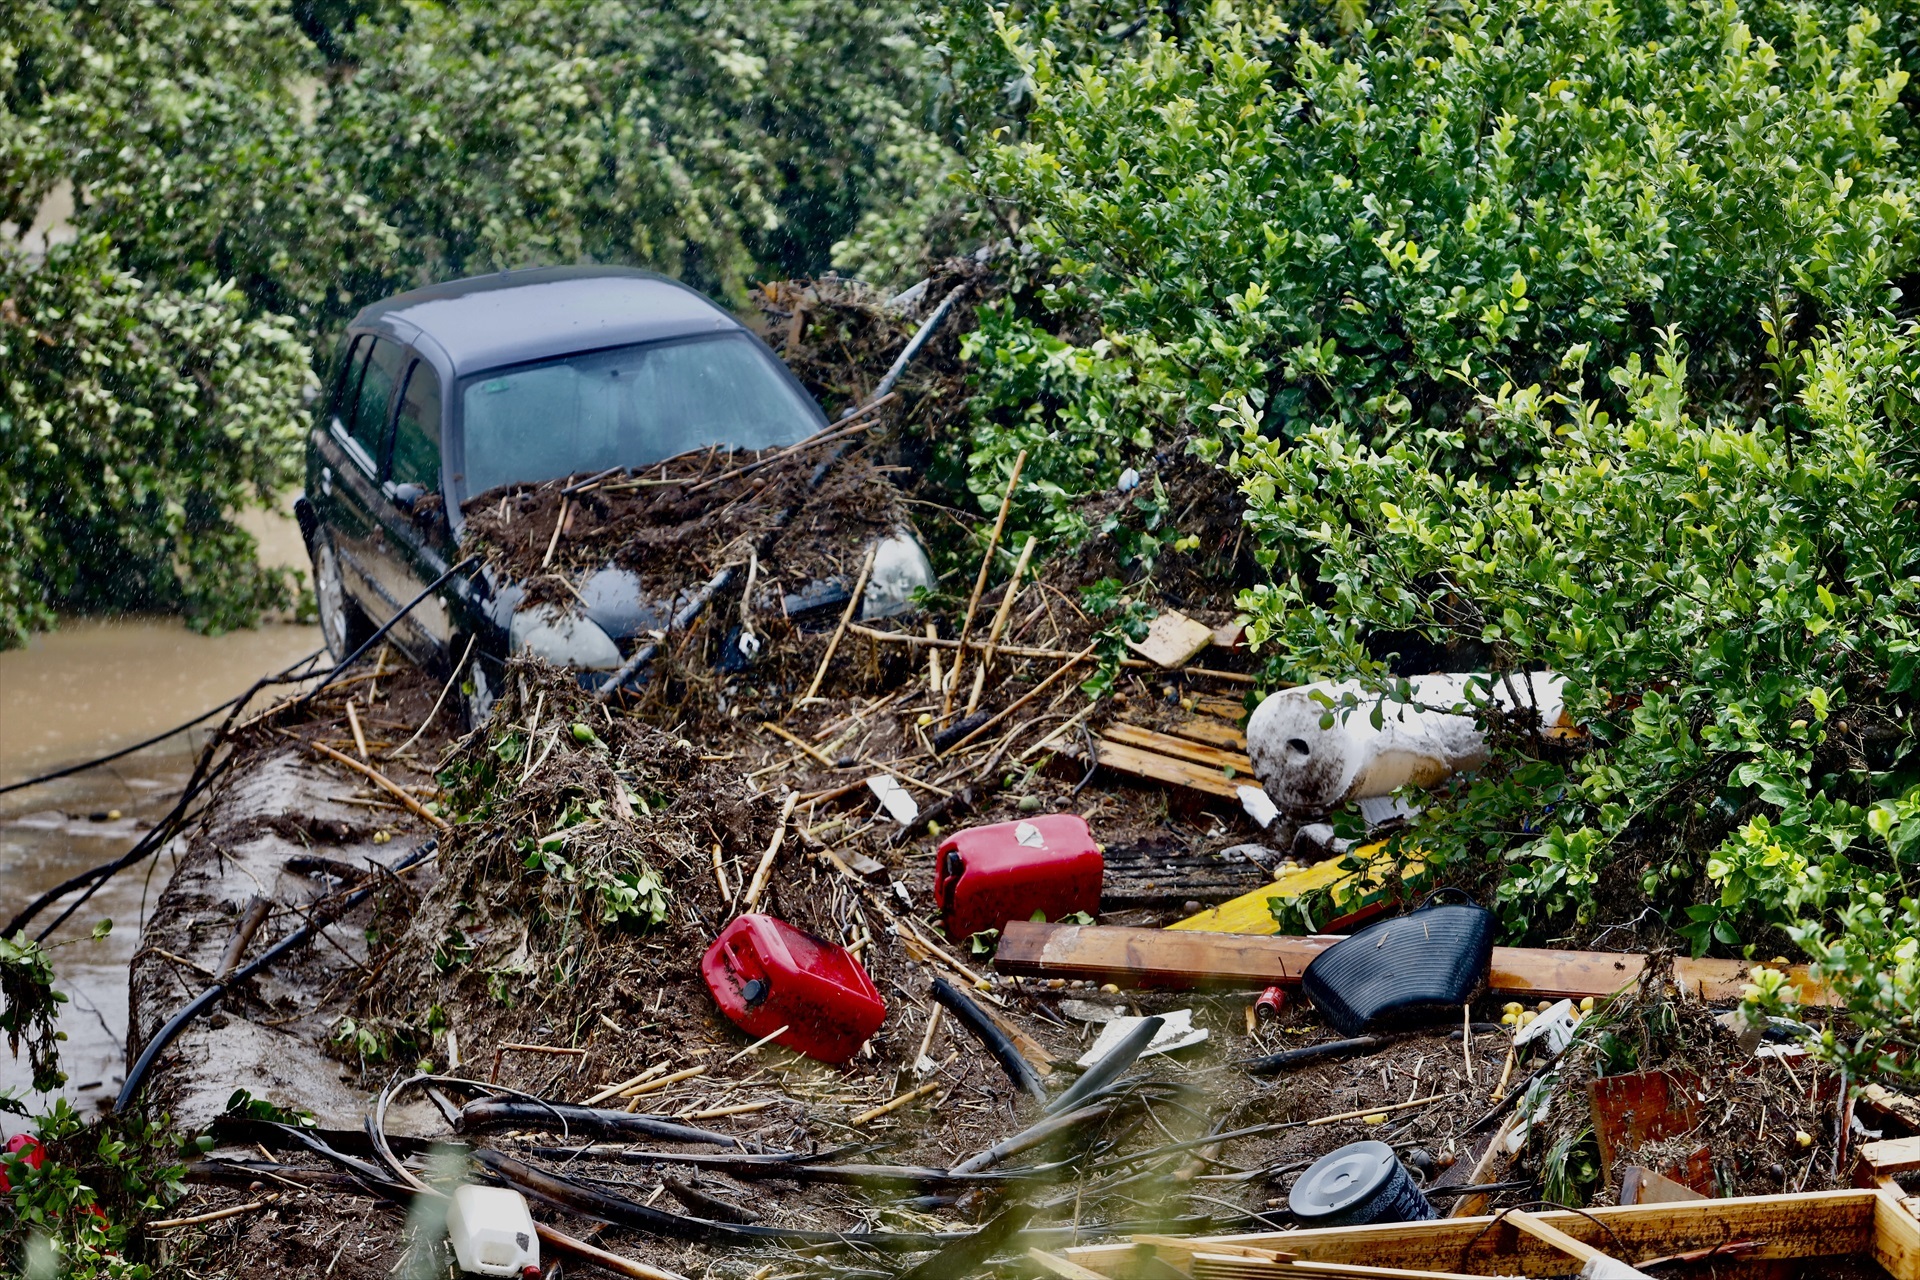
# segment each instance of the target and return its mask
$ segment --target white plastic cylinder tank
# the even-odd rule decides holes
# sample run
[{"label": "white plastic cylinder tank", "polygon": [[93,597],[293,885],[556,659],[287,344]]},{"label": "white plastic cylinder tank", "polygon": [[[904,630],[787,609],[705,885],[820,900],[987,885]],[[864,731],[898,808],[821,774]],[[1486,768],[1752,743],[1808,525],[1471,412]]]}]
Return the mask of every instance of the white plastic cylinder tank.
[{"label": "white plastic cylinder tank", "polygon": [[[1479,767],[1488,758],[1485,739],[1474,716],[1439,710],[1489,700],[1503,707],[1537,706],[1544,732],[1556,735],[1572,732],[1564,708],[1561,676],[1541,671],[1500,677],[1461,673],[1440,673],[1410,678],[1414,703],[1383,702],[1356,682],[1321,682],[1274,693],[1249,718],[1246,734],[1254,772],[1277,807],[1290,814],[1323,814],[1356,799],[1388,795],[1402,786],[1430,788],[1454,773]],[[1351,711],[1338,708],[1345,695],[1353,694],[1360,704]],[[1374,707],[1379,706],[1381,724],[1374,726]]]},{"label": "white plastic cylinder tank", "polygon": [[452,1194],[446,1222],[456,1261],[464,1272],[487,1276],[538,1277],[540,1273],[538,1238],[524,1197],[516,1190],[468,1184],[458,1187]]}]

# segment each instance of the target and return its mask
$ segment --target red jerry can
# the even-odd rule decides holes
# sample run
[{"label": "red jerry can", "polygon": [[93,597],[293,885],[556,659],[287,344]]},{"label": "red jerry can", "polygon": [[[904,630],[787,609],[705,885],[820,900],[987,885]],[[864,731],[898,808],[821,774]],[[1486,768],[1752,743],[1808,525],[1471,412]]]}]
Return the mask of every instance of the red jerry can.
[{"label": "red jerry can", "polygon": [[885,1017],[885,1005],[866,970],[847,948],[821,940],[770,916],[751,912],[734,920],[721,933],[702,959],[702,976],[723,1014],[756,1040],[788,1026],[775,1042],[796,1052],[830,1063],[844,1063],[878,1030]]},{"label": "red jerry can", "polygon": [[935,896],[948,937],[957,941],[984,930],[998,929],[1013,920],[1029,920],[1037,910],[1054,921],[1073,912],[1098,912],[1105,861],[1084,820],[1075,814],[1055,814],[973,828],[953,834],[937,848]]}]

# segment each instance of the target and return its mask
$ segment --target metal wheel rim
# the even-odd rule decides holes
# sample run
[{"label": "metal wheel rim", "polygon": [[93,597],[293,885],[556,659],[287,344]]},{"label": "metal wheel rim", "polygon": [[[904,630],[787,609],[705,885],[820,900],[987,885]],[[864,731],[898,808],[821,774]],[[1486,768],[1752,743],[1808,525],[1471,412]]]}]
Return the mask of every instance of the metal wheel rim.
[{"label": "metal wheel rim", "polygon": [[336,661],[344,657],[347,624],[345,591],[337,555],[331,546],[323,541],[315,551],[315,598],[319,621],[327,649]]}]

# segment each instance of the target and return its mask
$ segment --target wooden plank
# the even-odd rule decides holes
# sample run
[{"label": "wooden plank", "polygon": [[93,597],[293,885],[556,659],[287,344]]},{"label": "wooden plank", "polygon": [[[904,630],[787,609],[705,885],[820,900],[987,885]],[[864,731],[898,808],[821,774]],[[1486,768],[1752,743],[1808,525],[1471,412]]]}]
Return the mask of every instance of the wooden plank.
[{"label": "wooden plank", "polygon": [[[1162,731],[1164,735],[1205,744],[1246,755],[1247,745],[1244,730],[1208,716],[1194,716],[1169,725]],[[1108,732],[1121,727],[1151,729],[1151,726],[1122,725],[1117,723],[1108,726]]]},{"label": "wooden plank", "polygon": [[1920,1280],[1920,1221],[1907,1209],[1914,1201],[1903,1202],[1896,1193],[1883,1190],[1877,1193],[1873,1255],[1876,1261],[1895,1280]]},{"label": "wooden plank", "polygon": [[[1118,743],[1102,741],[1097,747],[1099,766],[1151,781],[1181,786],[1238,802],[1237,787],[1249,784],[1246,778],[1230,780],[1222,773],[1191,762],[1172,758]],[[1083,748],[1068,746],[1061,749],[1061,754],[1077,759],[1083,758]]]},{"label": "wooden plank", "polygon": [[1101,1274],[1057,1254],[1035,1247],[1028,1250],[1027,1257],[1044,1272],[1064,1280],[1106,1280]]},{"label": "wooden plank", "polygon": [[1876,1084],[1870,1084],[1863,1087],[1858,1096],[1857,1105],[1883,1121],[1891,1121],[1920,1132],[1920,1100]]},{"label": "wooden plank", "polygon": [[1192,699],[1192,710],[1200,715],[1215,717],[1239,724],[1247,718],[1249,713],[1241,700],[1224,698],[1207,695],[1199,695]]},{"label": "wooden plank", "polygon": [[1920,1171],[1920,1136],[1863,1143],[1858,1150],[1854,1181],[1856,1187],[1871,1188],[1880,1186],[1883,1180],[1893,1178],[1897,1175]]},{"label": "wooden plank", "polygon": [[1619,1203],[1627,1205],[1689,1202],[1709,1198],[1690,1186],[1638,1165],[1629,1165],[1624,1167]]},{"label": "wooden plank", "polygon": [[[1340,855],[1283,875],[1271,883],[1166,927],[1171,930],[1275,936],[1280,928],[1268,905],[1271,898],[1296,896],[1354,879],[1360,874],[1343,866],[1348,855]],[[1376,842],[1351,851],[1372,866],[1388,867],[1391,861],[1383,857],[1386,842]],[[1382,888],[1360,896],[1356,901],[1339,903],[1350,915],[1379,902],[1386,890]]]},{"label": "wooden plank", "polygon": [[[1302,972],[1318,953],[1342,939],[1339,935],[1280,937],[1015,921],[1003,931],[994,963],[1003,972],[1042,977],[1089,978],[1126,985],[1180,988],[1297,985]],[[1639,979],[1646,957],[1637,954],[1494,947],[1488,981],[1491,992],[1538,999],[1607,997]],[[1712,1000],[1738,999],[1746,968],[1740,961],[1676,959],[1675,978],[1690,990]],[[1830,994],[1813,984],[1800,965],[1788,971],[1807,1004],[1831,1004]]]},{"label": "wooden plank", "polygon": [[1487,1280],[1486,1276],[1474,1276],[1456,1272],[1369,1266],[1364,1264],[1303,1261],[1265,1261],[1228,1255],[1199,1253],[1193,1255],[1192,1274],[1195,1280],[1307,1280],[1312,1277],[1333,1280]]},{"label": "wooden plank", "polygon": [[1179,759],[1188,760],[1222,770],[1231,769],[1237,776],[1237,781],[1258,786],[1252,775],[1252,762],[1247,755],[1130,724],[1117,723],[1109,725],[1102,735],[1104,741],[1134,747]]},{"label": "wooden plank", "polygon": [[[1682,1204],[1601,1207],[1581,1212],[1539,1212],[1538,1219],[1574,1239],[1629,1261],[1751,1238],[1759,1244],[1744,1260],[1807,1258],[1870,1254],[1898,1280],[1920,1280],[1920,1229],[1888,1194],[1857,1190],[1707,1200]],[[1533,1276],[1565,1275],[1570,1268],[1565,1254],[1504,1221],[1484,1216],[1434,1221],[1198,1238],[1195,1242],[1282,1248],[1306,1260],[1485,1275],[1507,1272]],[[1069,1259],[1111,1278],[1131,1276],[1136,1245],[1122,1243],[1085,1246],[1064,1251]]]}]

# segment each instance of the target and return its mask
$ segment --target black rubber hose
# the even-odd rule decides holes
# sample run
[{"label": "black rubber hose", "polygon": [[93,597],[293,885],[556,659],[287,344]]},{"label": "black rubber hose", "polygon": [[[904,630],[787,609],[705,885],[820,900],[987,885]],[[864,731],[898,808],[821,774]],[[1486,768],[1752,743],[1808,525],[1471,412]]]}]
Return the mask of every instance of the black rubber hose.
[{"label": "black rubber hose", "polygon": [[1043,1104],[1049,1097],[1044,1083],[1012,1042],[983,1012],[970,998],[942,978],[934,978],[930,993],[936,1001],[950,1011],[989,1051],[1017,1088]]},{"label": "black rubber hose", "polygon": [[533,1166],[491,1148],[476,1148],[471,1155],[475,1162],[498,1180],[532,1198],[583,1216],[676,1239],[732,1244],[771,1242],[799,1246],[841,1245],[895,1252],[935,1250],[970,1233],[833,1232],[718,1222],[665,1211]]},{"label": "black rubber hose", "polygon": [[429,839],[395,864],[374,871],[360,887],[330,910],[313,913],[303,925],[287,934],[255,960],[236,970],[224,980],[211,984],[156,1032],[132,1067],[112,1108],[116,1113],[126,1110],[159,1054],[194,1019],[211,1008],[225,992],[272,966],[283,956],[307,944],[322,929],[372,895],[383,879],[405,870],[432,855],[438,847],[437,839]]},{"label": "black rubber hose", "polygon": [[1033,1204],[1018,1203],[1010,1206],[969,1235],[952,1242],[902,1275],[899,1280],[966,1280],[985,1271],[988,1260],[1024,1229],[1037,1210]]},{"label": "black rubber hose", "polygon": [[482,1098],[463,1105],[455,1129],[462,1133],[474,1133],[503,1128],[546,1130],[556,1129],[588,1136],[612,1136],[649,1137],[667,1141],[746,1148],[737,1137],[673,1122],[670,1118],[559,1103],[551,1104],[503,1098]]},{"label": "black rubber hose", "polygon": [[1269,1055],[1242,1060],[1239,1064],[1244,1070],[1256,1075],[1270,1075],[1328,1059],[1375,1051],[1384,1047],[1388,1042],[1385,1038],[1374,1036],[1361,1036],[1291,1049]]},{"label": "black rubber hose", "polygon": [[1155,1016],[1145,1018],[1126,1034],[1124,1038],[1084,1072],[1073,1085],[1047,1105],[1042,1114],[1053,1115],[1071,1111],[1112,1082],[1130,1067],[1149,1046],[1165,1025],[1165,1019]]},{"label": "black rubber hose", "polygon": [[304,710],[316,696],[328,688],[337,676],[358,661],[371,647],[382,639],[398,623],[455,575],[480,561],[478,554],[467,557],[450,567],[377,629],[356,649],[327,673],[317,685],[302,696],[293,709]]}]

